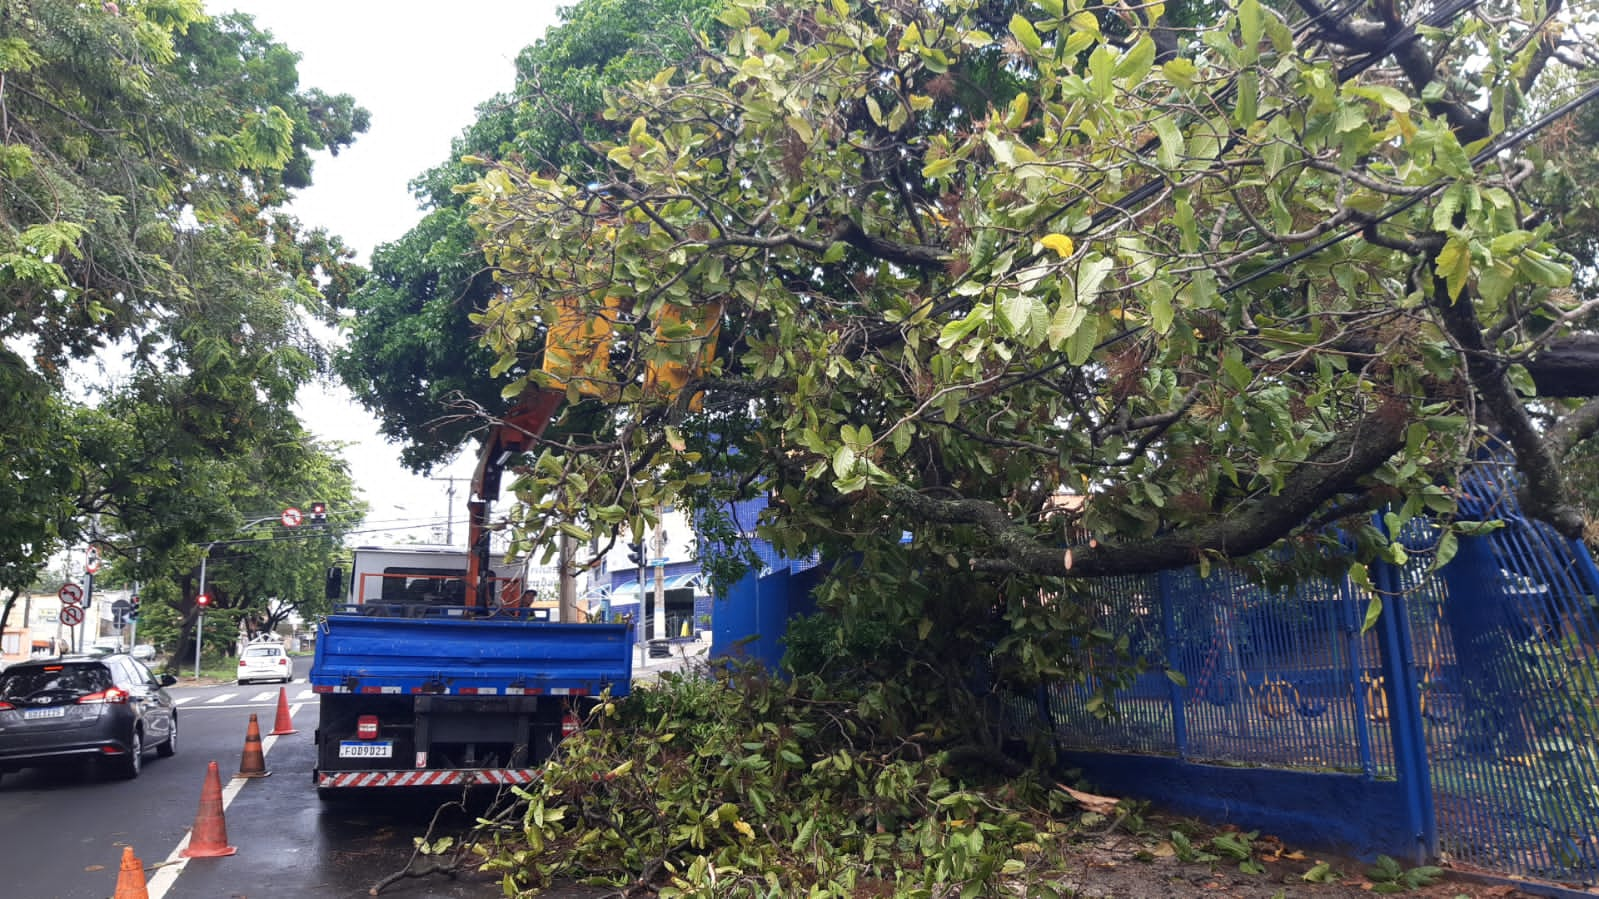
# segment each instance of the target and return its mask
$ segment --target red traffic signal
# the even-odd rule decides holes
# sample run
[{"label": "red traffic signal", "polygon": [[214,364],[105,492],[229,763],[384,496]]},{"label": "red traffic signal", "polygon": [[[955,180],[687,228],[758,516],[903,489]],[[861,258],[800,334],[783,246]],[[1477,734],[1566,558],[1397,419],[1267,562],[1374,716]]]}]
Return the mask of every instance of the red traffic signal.
[{"label": "red traffic signal", "polygon": [[322,525],[326,523],[327,519],[327,505],[323,502],[312,502],[309,507],[311,524],[316,525]]},{"label": "red traffic signal", "polygon": [[211,596],[205,593],[197,594],[196,603],[201,609],[208,607],[211,602]]}]

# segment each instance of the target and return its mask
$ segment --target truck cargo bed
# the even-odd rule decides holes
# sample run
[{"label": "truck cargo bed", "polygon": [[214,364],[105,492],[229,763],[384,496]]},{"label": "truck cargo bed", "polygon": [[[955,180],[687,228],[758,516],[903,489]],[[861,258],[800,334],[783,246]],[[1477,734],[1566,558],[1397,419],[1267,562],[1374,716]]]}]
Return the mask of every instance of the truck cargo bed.
[{"label": "truck cargo bed", "polygon": [[505,617],[474,617],[472,609],[431,608],[427,617],[401,617],[370,608],[361,614],[331,614],[318,630],[310,682],[314,692],[431,695],[596,695],[608,688],[614,697],[627,694],[631,676],[632,648],[631,629],[624,624],[552,623]]}]

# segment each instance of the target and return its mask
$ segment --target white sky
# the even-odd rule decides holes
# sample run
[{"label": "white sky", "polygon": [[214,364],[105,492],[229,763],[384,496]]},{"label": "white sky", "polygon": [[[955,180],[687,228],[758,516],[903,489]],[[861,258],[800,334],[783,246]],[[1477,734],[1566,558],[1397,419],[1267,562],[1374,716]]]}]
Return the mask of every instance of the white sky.
[{"label": "white sky", "polygon": [[[244,11],[281,43],[301,54],[300,85],[350,95],[371,112],[371,128],[336,158],[323,153],[316,160],[313,186],[299,195],[290,209],[306,224],[323,226],[344,238],[365,264],[375,246],[398,239],[422,217],[406,185],[412,178],[447,159],[451,141],[476,119],[475,106],[514,85],[514,57],[556,21],[558,4],[549,0],[482,0],[456,7],[387,0],[206,0],[207,12]],[[371,504],[371,524],[444,522],[449,484],[412,475],[398,464],[399,448],[381,438],[375,418],[359,407],[341,386],[303,389],[300,400],[303,421],[321,438],[349,443],[344,452],[364,498]],[[456,481],[453,508],[453,539],[463,543],[467,483]],[[449,466],[434,471],[433,477],[469,478],[475,462],[469,451]],[[426,528],[362,536],[361,542],[430,537]]]}]

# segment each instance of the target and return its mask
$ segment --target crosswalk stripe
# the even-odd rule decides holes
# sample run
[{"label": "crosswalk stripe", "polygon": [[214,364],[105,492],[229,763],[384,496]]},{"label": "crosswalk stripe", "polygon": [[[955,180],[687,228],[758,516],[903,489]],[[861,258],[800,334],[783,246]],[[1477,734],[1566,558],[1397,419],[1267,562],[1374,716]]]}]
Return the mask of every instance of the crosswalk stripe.
[{"label": "crosswalk stripe", "polygon": [[263,692],[253,695],[247,702],[264,702],[276,697],[276,692]]},{"label": "crosswalk stripe", "polygon": [[233,698],[239,694],[232,692],[227,692],[219,695],[213,698],[206,700],[206,704],[214,704],[221,703]]},{"label": "crosswalk stripe", "polygon": [[181,705],[191,701],[197,697],[189,696],[185,696],[181,697],[177,697],[173,700],[175,705]]}]

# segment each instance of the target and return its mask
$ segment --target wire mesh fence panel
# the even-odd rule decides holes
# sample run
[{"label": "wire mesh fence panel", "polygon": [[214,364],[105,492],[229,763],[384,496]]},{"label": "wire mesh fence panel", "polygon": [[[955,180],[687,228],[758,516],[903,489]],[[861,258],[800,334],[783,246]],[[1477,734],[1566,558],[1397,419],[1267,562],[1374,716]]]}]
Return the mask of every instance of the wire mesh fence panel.
[{"label": "wire mesh fence panel", "polygon": [[[1599,666],[1596,654],[1593,562],[1584,547],[1521,515],[1505,468],[1484,464],[1463,482],[1463,514],[1504,524],[1480,540],[1463,541],[1454,560],[1407,598],[1415,676],[1421,686],[1423,731],[1426,737],[1440,849],[1450,857],[1492,870],[1587,884],[1599,879]],[[1432,559],[1424,552],[1412,554],[1411,569],[1426,568]]]},{"label": "wire mesh fence panel", "polygon": [[1231,572],[1201,578],[1195,570],[1172,576],[1175,664],[1187,682],[1180,694],[1185,725],[1184,755],[1195,760],[1254,764],[1294,769],[1382,773],[1392,771],[1391,753],[1379,728],[1373,728],[1366,696],[1378,657],[1358,639],[1357,602],[1343,583],[1318,578],[1306,581],[1291,590],[1270,590]]},{"label": "wire mesh fence panel", "polygon": [[1168,754],[1176,751],[1172,713],[1173,684],[1166,672],[1166,643],[1158,578],[1152,576],[1107,579],[1089,588],[1097,636],[1088,648],[1087,677],[1076,683],[1051,685],[1044,693],[1060,747],[1068,749]]}]

